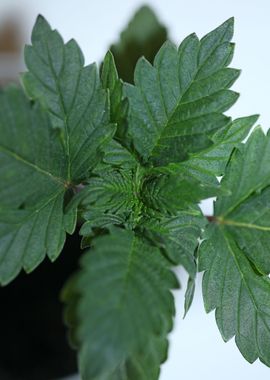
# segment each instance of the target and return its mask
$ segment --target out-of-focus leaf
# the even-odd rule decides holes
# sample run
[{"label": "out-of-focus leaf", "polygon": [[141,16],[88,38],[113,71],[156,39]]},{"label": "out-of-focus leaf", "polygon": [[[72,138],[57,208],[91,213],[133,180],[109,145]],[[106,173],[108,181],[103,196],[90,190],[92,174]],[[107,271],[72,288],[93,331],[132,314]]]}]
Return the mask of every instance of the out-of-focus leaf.
[{"label": "out-of-focus leaf", "polygon": [[119,42],[111,46],[110,49],[112,51],[120,78],[129,83],[133,83],[134,71],[138,59],[143,55],[148,61],[153,62],[155,55],[162,45],[167,39],[167,33],[166,29],[158,20],[152,9],[147,6],[144,6],[138,10],[126,28],[121,34]]}]

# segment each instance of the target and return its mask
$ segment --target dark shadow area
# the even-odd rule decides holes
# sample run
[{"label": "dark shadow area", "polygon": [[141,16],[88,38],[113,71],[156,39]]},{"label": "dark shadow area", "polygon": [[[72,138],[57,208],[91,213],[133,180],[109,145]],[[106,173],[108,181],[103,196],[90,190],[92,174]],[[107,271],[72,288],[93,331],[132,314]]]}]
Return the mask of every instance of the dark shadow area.
[{"label": "dark shadow area", "polygon": [[76,353],[68,347],[67,331],[63,323],[63,306],[59,298],[60,291],[67,278],[77,268],[80,251],[80,237],[76,234],[68,237],[63,252],[53,265],[47,258],[30,276],[22,273],[10,284],[0,289],[0,343],[0,380],[52,380],[76,372]]}]

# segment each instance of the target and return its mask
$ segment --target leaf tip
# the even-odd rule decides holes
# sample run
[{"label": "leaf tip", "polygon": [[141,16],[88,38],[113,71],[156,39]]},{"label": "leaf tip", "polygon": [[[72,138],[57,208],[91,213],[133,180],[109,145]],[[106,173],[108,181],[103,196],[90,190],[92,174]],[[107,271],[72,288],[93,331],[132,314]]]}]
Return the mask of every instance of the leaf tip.
[{"label": "leaf tip", "polygon": [[228,30],[231,30],[233,33],[235,23],[235,19],[233,15],[232,17],[229,18],[220,26]]},{"label": "leaf tip", "polygon": [[34,29],[38,27],[42,27],[47,29],[51,29],[51,28],[48,22],[44,16],[40,14],[38,14],[34,27]]},{"label": "leaf tip", "polygon": [[104,60],[108,59],[109,60],[114,61],[114,57],[112,51],[109,49],[106,54]]},{"label": "leaf tip", "polygon": [[233,16],[231,17],[224,22],[227,23],[231,25],[234,25],[235,21],[235,17]]},{"label": "leaf tip", "polygon": [[205,38],[207,38],[214,35],[219,36],[219,39],[220,43],[227,42],[228,42],[232,39],[234,32],[234,17],[232,17],[228,19],[215,29],[204,37]]},{"label": "leaf tip", "polygon": [[250,115],[249,118],[251,124],[252,122],[252,125],[256,123],[258,120],[260,116],[260,114],[253,114],[255,115]]},{"label": "leaf tip", "polygon": [[135,67],[134,76],[134,81],[136,85],[138,85],[142,79],[143,75],[142,76],[143,70],[147,69],[146,70],[153,67],[149,61],[147,60],[145,56],[141,56],[138,60]]},{"label": "leaf tip", "polygon": [[36,21],[33,28],[31,36],[31,40],[33,44],[36,42],[45,35],[51,31],[51,27],[43,15],[39,14],[36,19]]}]

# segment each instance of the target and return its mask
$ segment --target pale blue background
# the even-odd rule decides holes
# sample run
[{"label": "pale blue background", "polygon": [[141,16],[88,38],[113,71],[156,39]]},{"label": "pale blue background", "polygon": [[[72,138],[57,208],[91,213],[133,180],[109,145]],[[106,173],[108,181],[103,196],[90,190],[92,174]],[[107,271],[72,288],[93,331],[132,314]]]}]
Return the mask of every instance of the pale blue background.
[{"label": "pale blue background", "polygon": [[[235,16],[236,21],[235,32],[236,51],[233,66],[242,69],[242,74],[233,89],[240,92],[241,96],[237,103],[229,113],[234,117],[243,116],[254,113],[261,113],[259,121],[266,131],[270,122],[270,20],[270,0],[224,0],[206,0],[202,1],[188,0],[183,1],[177,0],[153,0],[146,2],[155,8],[161,19],[169,28],[171,37],[178,43],[188,34],[195,31],[200,37],[231,16]],[[269,378],[270,370],[259,362],[251,366],[242,358],[233,341],[224,344],[215,324],[214,314],[206,315],[203,306],[200,287],[201,278],[199,278],[194,304],[186,319],[182,321],[183,309],[183,291],[178,291],[176,295],[177,313],[174,330],[170,337],[171,344],[168,362],[162,367],[161,380],[193,380],[197,379],[206,380],[244,379],[251,380],[257,377]],[[100,61],[109,44],[117,39],[119,33],[137,7],[145,2],[134,0],[87,0],[0,0],[0,21],[9,12],[18,11],[18,17],[24,19],[26,24],[25,35],[28,40],[31,28],[38,13],[43,14],[49,21],[53,27],[57,28],[66,39],[75,38],[79,43],[85,55],[87,63],[94,61]],[[203,207],[207,213],[211,212],[211,207],[207,201]],[[184,287],[186,279],[181,270],[180,274]]]}]

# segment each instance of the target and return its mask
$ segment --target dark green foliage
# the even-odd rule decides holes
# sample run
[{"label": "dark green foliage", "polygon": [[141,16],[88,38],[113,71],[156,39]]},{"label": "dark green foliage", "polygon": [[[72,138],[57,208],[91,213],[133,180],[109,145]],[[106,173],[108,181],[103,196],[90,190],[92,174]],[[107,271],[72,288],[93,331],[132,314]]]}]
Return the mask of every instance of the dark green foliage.
[{"label": "dark green foliage", "polygon": [[133,19],[129,23],[126,29],[121,34],[119,42],[111,46],[110,49],[114,57],[116,65],[120,78],[129,83],[133,83],[134,75],[134,70],[137,62],[140,57],[143,56],[152,63],[156,54],[161,46],[167,39],[167,32],[165,27],[160,23],[152,10],[148,7],[144,6],[135,14]]},{"label": "dark green foliage", "polygon": [[[70,306],[66,310],[67,320],[71,328],[75,328],[75,344],[80,347],[80,355],[79,360],[81,372],[84,379],[125,379],[148,379],[157,378],[159,364],[166,356],[167,343],[166,336],[172,327],[172,318],[174,314],[174,305],[172,295],[169,290],[177,286],[177,281],[173,273],[169,270],[168,263],[157,248],[152,247],[134,234],[134,232],[116,228],[110,228],[110,234],[94,240],[92,249],[84,255],[82,262],[82,270],[79,276],[75,277],[67,285],[63,294],[63,299],[69,303],[78,302],[77,295],[82,296],[76,309],[69,310]],[[141,356],[140,363],[136,362],[136,356]],[[156,313],[155,303],[160,312]],[[154,343],[157,338],[160,344]],[[149,369],[149,358],[152,365]]]},{"label": "dark green foliage", "polygon": [[269,195],[270,173],[269,165],[270,155],[270,143],[269,136],[265,136],[261,129],[257,128],[249,138],[246,144],[239,147],[233,154],[220,185],[230,191],[230,195],[219,197],[215,204],[215,217],[219,225],[208,227],[205,233],[205,239],[200,250],[200,269],[205,271],[203,282],[203,291],[206,310],[216,309],[216,320],[225,342],[235,335],[236,343],[244,357],[252,363],[259,357],[261,361],[270,366],[270,318],[270,304],[269,300],[270,282],[268,275],[270,271],[269,250],[270,242]]},{"label": "dark green foliage", "polygon": [[66,232],[72,233],[75,227],[76,215],[72,209],[69,213],[64,213],[64,201],[68,180],[66,176],[67,168],[64,150],[60,142],[58,131],[52,129],[47,116],[40,108],[39,104],[31,105],[20,89],[11,87],[0,94],[0,127],[1,131],[0,154],[0,190],[1,194],[0,211],[0,284],[8,284],[19,272],[23,268],[29,273],[44,259],[46,252],[51,260],[55,260],[60,253],[64,243]]},{"label": "dark green foliage", "polygon": [[[135,16],[117,44],[106,55],[100,71],[94,63],[85,67],[82,52],[74,40],[64,43],[59,33],[51,28],[45,19],[39,15],[32,34],[32,45],[25,48],[26,73],[21,77],[25,93],[20,88],[10,87],[0,93],[0,285],[8,284],[22,269],[28,272],[34,270],[47,255],[53,262],[60,254],[67,233],[73,233],[78,219],[83,248],[89,247],[82,257],[80,268],[63,288],[62,297],[65,307],[65,320],[69,327],[71,344],[78,350],[79,366],[83,380],[158,380],[161,364],[166,360],[168,348],[167,334],[172,330],[175,311],[172,290],[179,286],[172,268],[181,264],[189,275],[184,304],[186,316],[194,295],[197,266],[204,271],[203,292],[206,311],[216,310],[217,323],[225,342],[234,336],[243,357],[252,362],[258,358],[270,367],[270,287],[269,283],[270,211],[270,139],[257,127],[246,142],[242,143],[257,120],[257,115],[233,120],[225,112],[233,105],[239,95],[230,89],[239,74],[239,70],[228,67],[233,57],[233,18],[200,39],[193,33],[178,46],[166,41],[166,32],[149,8],[143,7]],[[204,218],[198,204],[205,198],[216,197],[214,217]]]},{"label": "dark green foliage", "polygon": [[230,42],[233,34],[233,20],[230,19],[214,31],[210,33],[201,40],[194,34],[186,38],[178,48],[171,43],[165,43],[156,56],[153,67],[144,57],[138,61],[135,71],[135,85],[125,85],[125,93],[130,102],[129,127],[136,149],[144,161],[150,160],[155,165],[161,165],[183,161],[190,154],[209,147],[212,143],[213,134],[219,129],[224,128],[231,120],[223,114],[237,100],[238,94],[228,89],[234,82],[239,74],[238,70],[226,68],[232,60],[233,46]]},{"label": "dark green foliage", "polygon": [[39,15],[32,33],[32,46],[25,46],[25,61],[29,71],[23,77],[23,83],[29,98],[39,100],[41,104],[48,114],[53,128],[59,129],[64,147],[67,163],[67,178],[76,184],[82,182],[89,174],[95,165],[99,157],[99,149],[114,132],[114,128],[110,123],[110,115],[108,94],[102,89],[96,65],[84,66],[84,59],[81,51],[76,42],[71,39],[66,45],[57,31],[51,29],[47,22]]}]

